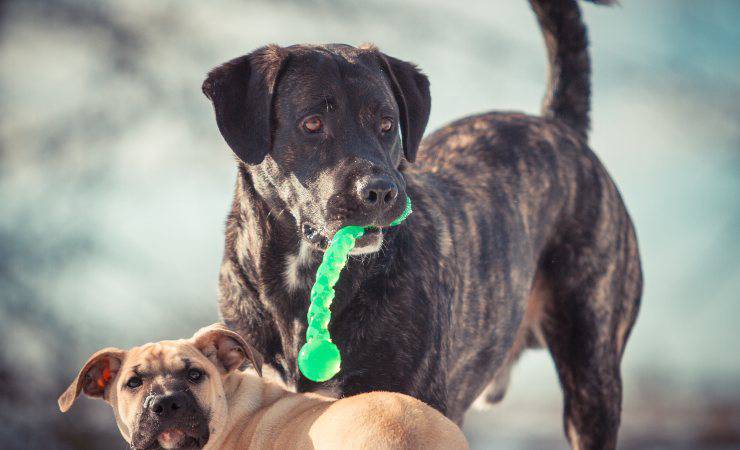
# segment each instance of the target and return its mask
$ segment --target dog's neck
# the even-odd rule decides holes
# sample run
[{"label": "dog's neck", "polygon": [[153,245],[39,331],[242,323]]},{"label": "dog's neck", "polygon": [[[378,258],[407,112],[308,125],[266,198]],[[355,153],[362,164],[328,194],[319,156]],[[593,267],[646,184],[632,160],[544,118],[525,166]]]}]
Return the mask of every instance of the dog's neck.
[{"label": "dog's neck", "polygon": [[[253,170],[240,163],[232,208],[227,225],[227,254],[231,253],[253,286],[263,288],[269,285],[291,292],[301,288],[307,289],[310,282],[307,277],[310,265],[315,270],[320,261],[321,255],[317,252],[300,246],[307,246],[301,238],[292,213],[274,190],[269,188],[268,183],[261,175],[251,173]],[[300,262],[304,277],[295,277],[296,271],[287,271],[291,261]]]},{"label": "dog's neck", "polygon": [[247,413],[252,414],[261,409],[270,406],[279,400],[289,395],[295,395],[282,385],[259,376],[253,370],[249,369],[245,371],[235,371],[224,377],[223,383],[224,391],[229,409],[229,416]]},{"label": "dog's neck", "polygon": [[[239,242],[230,243],[237,247],[237,251],[247,251],[261,249],[272,244],[278,237],[287,249],[293,248],[297,249],[300,240],[297,226],[287,206],[276,193],[272,193],[263,185],[260,190],[255,184],[265,184],[264,179],[255,183],[255,177],[244,164],[240,163],[238,167],[238,173],[233,203],[229,218],[228,229],[234,224],[234,230],[226,229],[239,234]],[[260,255],[256,253],[249,253],[249,259],[258,265],[261,260]]]}]

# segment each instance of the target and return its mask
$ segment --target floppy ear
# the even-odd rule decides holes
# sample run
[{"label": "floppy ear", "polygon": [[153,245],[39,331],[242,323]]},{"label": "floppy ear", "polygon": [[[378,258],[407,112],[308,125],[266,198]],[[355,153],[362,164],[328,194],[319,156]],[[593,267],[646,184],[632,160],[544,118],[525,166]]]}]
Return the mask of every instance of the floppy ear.
[{"label": "floppy ear", "polygon": [[58,404],[61,411],[66,413],[80,394],[82,392],[91,397],[100,398],[104,398],[107,390],[113,383],[118,373],[125,355],[125,351],[115,348],[105,348],[93,354],[88,360],[78,374],[76,378],[62,395],[58,398]]},{"label": "floppy ear", "polygon": [[245,359],[249,360],[259,375],[262,376],[263,357],[237,333],[228,329],[223,323],[217,323],[201,329],[193,337],[194,345],[212,362],[219,368],[222,373],[227,373],[238,368],[244,363]]},{"label": "floppy ear", "polygon": [[250,54],[232,60],[210,71],[202,86],[202,92],[213,102],[217,124],[224,139],[238,157],[247,164],[258,164],[271,149],[273,120],[272,115],[274,94],[278,77],[287,60],[287,51],[275,45],[270,45],[256,50]]},{"label": "floppy ear", "polygon": [[407,161],[414,162],[415,158],[429,118],[431,107],[431,99],[428,79],[414,64],[397,59],[378,52],[382,68],[387,72],[391,82],[395,98],[399,107],[404,150],[404,154]]}]

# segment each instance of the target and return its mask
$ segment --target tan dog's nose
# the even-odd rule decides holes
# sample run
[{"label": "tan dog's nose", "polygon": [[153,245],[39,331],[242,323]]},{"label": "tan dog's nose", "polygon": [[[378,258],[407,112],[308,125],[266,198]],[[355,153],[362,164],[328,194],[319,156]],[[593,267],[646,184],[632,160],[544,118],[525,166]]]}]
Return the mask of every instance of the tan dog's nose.
[{"label": "tan dog's nose", "polygon": [[170,419],[179,417],[187,411],[188,397],[184,392],[176,392],[176,393],[165,395],[155,395],[150,401],[149,405],[151,413],[162,419]]}]

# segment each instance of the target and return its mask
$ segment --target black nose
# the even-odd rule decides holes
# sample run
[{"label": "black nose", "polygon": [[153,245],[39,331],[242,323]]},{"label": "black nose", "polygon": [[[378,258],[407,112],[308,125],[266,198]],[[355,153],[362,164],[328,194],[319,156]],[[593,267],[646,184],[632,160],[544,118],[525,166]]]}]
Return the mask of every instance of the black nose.
[{"label": "black nose", "polygon": [[367,179],[359,183],[358,188],[358,195],[362,203],[369,209],[382,210],[386,208],[394,202],[398,194],[398,188],[396,184],[387,177],[375,176]]},{"label": "black nose", "polygon": [[185,412],[188,400],[187,395],[183,392],[176,392],[176,393],[165,395],[157,395],[151,400],[150,407],[150,411],[157,416],[163,419],[177,417]]}]

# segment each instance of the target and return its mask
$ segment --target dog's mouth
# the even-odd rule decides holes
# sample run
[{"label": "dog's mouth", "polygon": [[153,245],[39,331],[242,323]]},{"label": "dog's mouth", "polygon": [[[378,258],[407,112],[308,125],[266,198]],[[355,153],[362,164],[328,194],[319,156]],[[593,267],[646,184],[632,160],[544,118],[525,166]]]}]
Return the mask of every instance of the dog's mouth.
[{"label": "dog's mouth", "polygon": [[139,440],[135,437],[132,448],[146,450],[173,449],[199,449],[204,447],[209,439],[208,429],[200,424],[193,426],[180,425],[172,426],[167,426],[153,432],[145,432],[139,435]]},{"label": "dog's mouth", "polygon": [[176,428],[172,428],[161,432],[157,436],[157,442],[162,449],[174,449],[201,448],[206,442],[198,442],[202,439],[188,433],[186,429]]},{"label": "dog's mouth", "polygon": [[[363,236],[357,240],[352,253],[367,253],[367,250],[378,247],[383,238],[383,230],[387,227],[370,226],[365,228],[365,232]],[[305,221],[301,228],[304,239],[314,247],[322,251],[326,250],[330,244],[330,239],[325,232],[320,231],[317,227]]]}]

